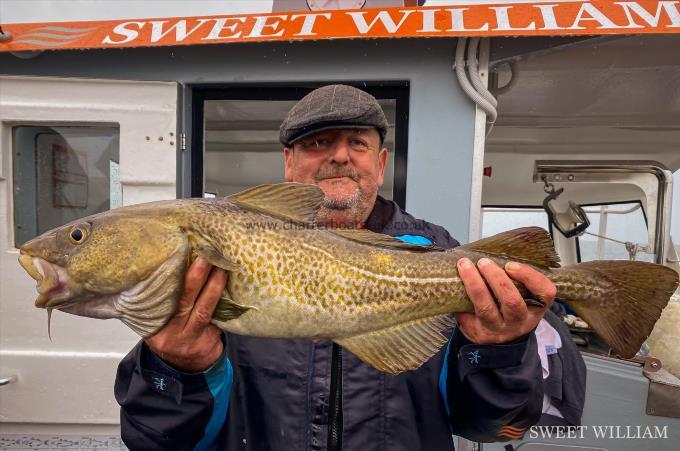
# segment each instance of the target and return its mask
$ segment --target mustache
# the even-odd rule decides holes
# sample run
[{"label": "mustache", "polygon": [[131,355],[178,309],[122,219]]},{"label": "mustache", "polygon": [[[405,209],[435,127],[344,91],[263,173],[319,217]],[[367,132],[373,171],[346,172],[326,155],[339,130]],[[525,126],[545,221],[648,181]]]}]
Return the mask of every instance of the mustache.
[{"label": "mustache", "polygon": [[314,176],[315,181],[320,181],[326,179],[340,177],[346,177],[350,178],[356,182],[360,181],[359,180],[359,176],[356,171],[351,168],[347,167],[326,167],[320,169]]}]

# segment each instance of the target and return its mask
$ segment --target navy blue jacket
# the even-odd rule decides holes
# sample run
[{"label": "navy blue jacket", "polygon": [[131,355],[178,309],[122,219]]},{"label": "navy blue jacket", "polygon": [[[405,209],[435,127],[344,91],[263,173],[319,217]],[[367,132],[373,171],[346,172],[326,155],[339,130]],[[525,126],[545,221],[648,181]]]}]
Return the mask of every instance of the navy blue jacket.
[{"label": "navy blue jacket", "polygon": [[[119,364],[114,394],[121,407],[121,428],[123,441],[132,450],[181,450],[202,449],[271,451],[326,450],[329,442],[329,404],[342,400],[340,441],[344,450],[379,451],[454,450],[452,434],[483,442],[512,439],[539,420],[543,395],[541,368],[533,332],[507,345],[475,345],[454,329],[449,344],[419,369],[394,376],[376,371],[349,352],[341,350],[339,397],[331,401],[332,342],[268,339],[225,334],[225,353],[215,365],[203,374],[184,374],[167,366],[141,341]],[[390,201],[379,197],[366,225],[369,229],[418,243],[433,243],[445,249],[459,245],[443,228],[414,218]]]}]

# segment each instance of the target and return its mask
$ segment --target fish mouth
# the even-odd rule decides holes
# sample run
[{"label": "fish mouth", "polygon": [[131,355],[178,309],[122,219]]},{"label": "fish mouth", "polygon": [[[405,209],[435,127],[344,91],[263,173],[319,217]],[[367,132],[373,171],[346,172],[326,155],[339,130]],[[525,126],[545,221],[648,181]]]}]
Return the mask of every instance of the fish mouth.
[{"label": "fish mouth", "polygon": [[35,301],[35,306],[39,308],[60,308],[71,304],[71,293],[68,286],[68,275],[64,269],[41,258],[32,256],[22,252],[19,257],[19,263],[24,269],[37,283],[36,288],[39,294]]}]

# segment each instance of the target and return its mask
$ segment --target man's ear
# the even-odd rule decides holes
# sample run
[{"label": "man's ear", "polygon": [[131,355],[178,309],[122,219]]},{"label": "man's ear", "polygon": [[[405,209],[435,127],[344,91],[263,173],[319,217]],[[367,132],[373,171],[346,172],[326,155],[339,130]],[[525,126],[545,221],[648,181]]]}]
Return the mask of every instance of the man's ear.
[{"label": "man's ear", "polygon": [[292,182],[293,180],[292,160],[293,156],[293,149],[288,147],[283,147],[284,159],[284,180],[287,182]]},{"label": "man's ear", "polygon": [[382,187],[384,180],[384,175],[387,164],[387,160],[389,153],[387,148],[383,148],[379,151],[378,160],[379,165],[379,169],[378,186]]}]

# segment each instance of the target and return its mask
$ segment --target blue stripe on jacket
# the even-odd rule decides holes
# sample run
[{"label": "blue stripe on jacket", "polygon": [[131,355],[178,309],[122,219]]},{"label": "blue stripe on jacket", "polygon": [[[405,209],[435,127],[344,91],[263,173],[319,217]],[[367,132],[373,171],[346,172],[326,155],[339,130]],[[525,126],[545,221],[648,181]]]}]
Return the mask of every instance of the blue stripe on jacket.
[{"label": "blue stripe on jacket", "polygon": [[[451,344],[449,340],[445,353],[439,379],[439,389],[444,401],[445,408],[448,416],[451,416],[450,407],[448,401],[447,385],[448,371],[448,361],[450,346]],[[417,235],[402,235],[394,237],[410,244],[429,245],[433,244],[432,241],[425,237]]]},{"label": "blue stripe on jacket", "polygon": [[213,412],[207,425],[202,439],[196,446],[194,450],[198,451],[217,450],[217,439],[225,421],[233,382],[233,369],[231,364],[225,353],[220,360],[204,373],[206,381],[213,398]]}]

